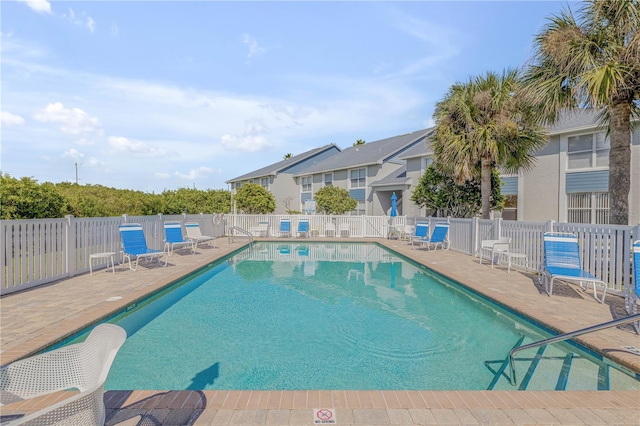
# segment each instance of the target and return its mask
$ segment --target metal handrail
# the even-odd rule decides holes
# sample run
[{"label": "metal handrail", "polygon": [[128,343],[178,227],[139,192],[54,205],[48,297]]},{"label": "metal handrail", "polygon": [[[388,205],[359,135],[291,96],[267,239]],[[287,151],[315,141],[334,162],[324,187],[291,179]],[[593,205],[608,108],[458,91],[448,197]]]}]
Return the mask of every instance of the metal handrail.
[{"label": "metal handrail", "polygon": [[235,230],[239,232],[248,236],[251,245],[253,242],[253,234],[248,231],[238,226],[235,225],[230,228],[231,230]]},{"label": "metal handrail", "polygon": [[635,314],[627,317],[599,324],[582,329],[566,333],[521,346],[514,348],[509,352],[510,377],[510,381],[513,386],[517,384],[514,361],[514,356],[517,352],[528,349],[570,339],[577,336],[628,323],[640,320],[640,314]]}]

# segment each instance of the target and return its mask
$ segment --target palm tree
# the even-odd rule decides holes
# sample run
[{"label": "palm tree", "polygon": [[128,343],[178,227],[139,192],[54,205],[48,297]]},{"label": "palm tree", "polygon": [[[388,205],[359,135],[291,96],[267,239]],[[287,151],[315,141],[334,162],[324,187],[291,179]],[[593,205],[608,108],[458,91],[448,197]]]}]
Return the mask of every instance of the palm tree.
[{"label": "palm tree", "polygon": [[288,153],[284,155],[283,158],[285,160],[292,158],[292,154],[290,153]]},{"label": "palm tree", "polygon": [[547,24],[535,39],[535,56],[526,68],[523,79],[534,101],[540,105],[544,121],[549,124],[554,123],[562,109],[579,107],[603,109],[600,115],[600,125],[607,126],[610,138],[609,165],[609,188],[610,206],[609,221],[613,224],[628,224],[629,214],[631,115],[639,116],[638,102],[640,91],[640,9],[638,0],[589,0],[579,9],[577,21],[570,9],[563,10],[560,15],[552,16]]},{"label": "palm tree", "polygon": [[517,70],[509,69],[500,75],[490,72],[464,83],[457,83],[452,86],[443,100],[437,103],[433,117],[436,124],[432,146],[434,151],[434,161],[442,171],[451,176],[460,184],[481,176],[482,218],[486,219],[490,218],[491,175],[493,167],[498,167],[508,173],[514,173],[521,169],[532,169],[534,164],[533,152],[546,144],[548,140],[545,130],[536,122],[532,109],[520,94],[520,85]]},{"label": "palm tree", "polygon": [[362,145],[366,143],[367,142],[361,139],[358,139],[353,145],[353,146],[357,146]]}]

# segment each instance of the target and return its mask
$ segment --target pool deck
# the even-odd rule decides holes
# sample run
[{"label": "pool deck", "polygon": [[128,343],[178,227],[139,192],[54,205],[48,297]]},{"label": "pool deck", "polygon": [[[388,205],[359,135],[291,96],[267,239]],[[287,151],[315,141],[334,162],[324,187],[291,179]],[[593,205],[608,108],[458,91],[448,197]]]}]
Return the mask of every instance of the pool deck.
[{"label": "pool deck", "polygon": [[[124,390],[106,392],[107,425],[210,425],[229,424],[314,425],[314,408],[332,408],[338,425],[503,424],[640,425],[640,391],[277,391],[165,391]],[[32,289],[4,296],[0,300],[0,362],[1,366],[36,352],[54,342],[61,340],[87,325],[98,321],[199,268],[240,248],[247,240],[230,241],[219,237],[214,248],[200,247],[196,254],[173,254],[168,266],[140,267],[134,272],[124,265],[116,265],[115,275],[102,269]],[[318,239],[323,242],[353,242],[374,241],[422,264],[497,302],[558,332],[572,331],[625,316],[622,297],[608,294],[604,305],[595,301],[591,292],[583,292],[577,287],[560,283],[555,286],[553,297],[548,297],[536,282],[535,274],[478,264],[478,259],[452,251],[440,250],[433,252],[414,250],[405,241],[372,239]],[[640,347],[640,337],[628,325],[599,331],[576,338],[584,345],[615,360],[635,372],[640,372],[640,356],[625,350],[623,346]],[[7,416],[36,410],[68,395],[63,392],[51,396],[4,406],[0,414]]]}]

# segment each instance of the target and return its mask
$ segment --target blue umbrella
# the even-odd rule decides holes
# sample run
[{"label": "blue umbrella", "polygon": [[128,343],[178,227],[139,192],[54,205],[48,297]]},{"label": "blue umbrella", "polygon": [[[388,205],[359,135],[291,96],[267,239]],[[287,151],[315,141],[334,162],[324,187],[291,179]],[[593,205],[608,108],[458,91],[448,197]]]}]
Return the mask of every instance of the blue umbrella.
[{"label": "blue umbrella", "polygon": [[393,192],[391,198],[391,209],[390,216],[393,217],[397,216],[397,198],[395,192]]}]

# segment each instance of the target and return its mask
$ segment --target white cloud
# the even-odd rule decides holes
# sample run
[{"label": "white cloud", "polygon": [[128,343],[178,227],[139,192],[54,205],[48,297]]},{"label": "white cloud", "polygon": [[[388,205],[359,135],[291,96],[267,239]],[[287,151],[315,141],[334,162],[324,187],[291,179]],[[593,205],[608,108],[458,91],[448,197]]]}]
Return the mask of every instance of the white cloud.
[{"label": "white cloud", "polygon": [[7,126],[20,125],[24,124],[25,120],[21,116],[9,113],[10,112],[3,111],[1,112],[0,113],[0,123],[3,125]]},{"label": "white cloud", "polygon": [[76,161],[82,160],[84,158],[84,154],[73,148],[72,148],[62,153],[62,158],[68,158],[73,160]]},{"label": "white cloud", "polygon": [[75,142],[77,145],[86,146],[94,145],[96,141],[84,138],[83,138],[76,140],[76,142]]},{"label": "white cloud", "polygon": [[95,20],[92,17],[88,16],[85,17],[86,14],[83,12],[81,13],[82,17],[77,16],[73,9],[69,8],[67,13],[61,13],[60,16],[66,19],[75,25],[80,26],[86,27],[91,33],[94,33],[96,24]]},{"label": "white cloud", "polygon": [[61,123],[60,130],[64,133],[75,135],[96,131],[96,127],[99,123],[97,118],[89,116],[86,112],[78,108],[65,108],[63,104],[58,102],[46,105],[48,106],[34,115],[35,119],[41,122]]},{"label": "white cloud", "polygon": [[243,43],[248,46],[248,50],[247,57],[249,58],[260,55],[266,53],[266,49],[260,46],[255,38],[247,34],[244,34]]},{"label": "white cloud", "polygon": [[92,17],[88,17],[86,21],[86,25],[88,29],[89,29],[91,33],[94,33],[95,29],[95,22]]},{"label": "white cloud", "polygon": [[111,35],[115,37],[118,36],[119,32],[119,27],[114,23],[112,23],[110,29],[110,31]]},{"label": "white cloud", "polygon": [[160,178],[169,178],[170,176],[170,174],[165,172],[158,172],[154,173],[154,176]]},{"label": "white cloud", "polygon": [[188,174],[181,173],[179,172],[175,172],[175,175],[181,178],[188,179],[196,179],[204,177],[210,174],[214,171],[212,168],[202,166],[195,169],[191,169]]},{"label": "white cloud", "polygon": [[258,121],[252,121],[247,123],[243,135],[241,136],[226,134],[221,137],[221,142],[224,148],[231,150],[249,152],[257,152],[272,146],[272,144],[264,135],[269,133],[269,129],[262,123]]},{"label": "white cloud", "polygon": [[141,141],[132,141],[125,137],[109,137],[108,142],[112,149],[120,153],[128,153],[144,157],[166,157],[168,154],[166,150],[161,148],[152,147]]},{"label": "white cloud", "polygon": [[46,0],[17,0],[20,2],[27,3],[25,4],[33,10],[40,13],[51,13],[51,4]]}]

